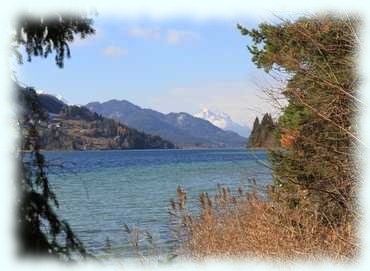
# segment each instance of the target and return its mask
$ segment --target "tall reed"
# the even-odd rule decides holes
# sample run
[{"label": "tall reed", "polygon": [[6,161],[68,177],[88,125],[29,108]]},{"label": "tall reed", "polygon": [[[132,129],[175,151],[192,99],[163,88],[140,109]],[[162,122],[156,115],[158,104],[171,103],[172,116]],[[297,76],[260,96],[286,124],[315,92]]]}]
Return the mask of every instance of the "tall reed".
[{"label": "tall reed", "polygon": [[182,189],[177,202],[172,203],[172,214],[179,217],[181,227],[176,230],[182,232],[176,236],[182,237],[181,242],[185,253],[191,257],[202,258],[209,256],[226,257],[259,257],[264,259],[271,258],[288,260],[301,259],[313,259],[325,257],[337,260],[345,260],[352,259],[355,255],[358,247],[355,233],[354,220],[345,221],[339,225],[324,224],[319,215],[309,210],[289,208],[284,205],[278,204],[271,200],[262,197],[256,189],[252,192],[245,192],[240,187],[233,195],[226,187],[219,187],[218,191],[214,197],[209,197],[206,193],[202,193],[199,198],[199,206],[200,212],[197,216],[186,209],[186,193]]}]

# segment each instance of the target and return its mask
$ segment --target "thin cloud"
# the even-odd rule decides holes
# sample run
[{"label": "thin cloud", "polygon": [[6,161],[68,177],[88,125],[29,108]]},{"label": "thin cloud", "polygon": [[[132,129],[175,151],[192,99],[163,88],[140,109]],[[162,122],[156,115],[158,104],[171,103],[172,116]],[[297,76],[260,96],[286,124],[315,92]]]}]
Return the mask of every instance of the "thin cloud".
[{"label": "thin cloud", "polygon": [[159,39],[161,35],[161,30],[158,28],[153,28],[137,27],[133,27],[128,30],[128,34],[131,36],[136,37],[148,39]]},{"label": "thin cloud", "polygon": [[124,48],[117,46],[109,46],[103,49],[103,54],[108,57],[115,58],[121,57],[126,55],[128,54],[128,50]]},{"label": "thin cloud", "polygon": [[129,36],[138,38],[142,38],[152,40],[161,40],[171,45],[180,45],[185,43],[194,42],[200,38],[199,34],[192,31],[181,30],[175,29],[170,29],[164,30],[159,28],[151,27],[131,27],[127,32]]},{"label": "thin cloud", "polygon": [[200,38],[199,34],[196,33],[191,31],[185,31],[181,30],[171,29],[172,30],[168,30],[166,36],[166,42],[169,44],[173,45],[177,45],[189,42],[193,42],[199,39]]}]

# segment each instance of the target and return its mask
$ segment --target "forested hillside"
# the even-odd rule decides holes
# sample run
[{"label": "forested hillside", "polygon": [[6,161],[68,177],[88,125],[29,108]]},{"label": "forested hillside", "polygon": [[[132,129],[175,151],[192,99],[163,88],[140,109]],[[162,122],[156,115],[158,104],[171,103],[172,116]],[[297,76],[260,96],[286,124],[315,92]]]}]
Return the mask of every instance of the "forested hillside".
[{"label": "forested hillside", "polygon": [[[39,126],[39,140],[40,148],[46,150],[91,150],[114,149],[140,149],[175,148],[174,144],[159,137],[144,133],[128,127],[112,119],[106,118],[83,107],[73,105],[71,106],[65,104],[51,95],[40,94],[39,96],[33,89],[17,87],[22,101],[22,109],[24,117],[30,117],[28,113],[31,105],[38,107],[42,116],[42,121]],[[27,150],[27,145],[22,147]]]}]

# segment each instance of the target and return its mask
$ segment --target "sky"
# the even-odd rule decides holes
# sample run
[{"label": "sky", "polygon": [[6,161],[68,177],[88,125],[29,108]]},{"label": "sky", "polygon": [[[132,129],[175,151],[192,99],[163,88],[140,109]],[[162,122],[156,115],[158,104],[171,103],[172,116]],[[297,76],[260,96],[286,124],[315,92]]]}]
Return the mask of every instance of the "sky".
[{"label": "sky", "polygon": [[84,40],[77,39],[71,45],[71,58],[65,60],[64,69],[57,68],[52,55],[47,59],[33,58],[31,63],[25,61],[23,65],[16,65],[15,69],[18,80],[24,84],[49,93],[63,96],[69,103],[82,105],[95,101],[103,102],[112,99],[124,99],[145,108],[150,108],[164,113],[173,112],[186,112],[193,114],[204,108],[229,114],[233,120],[243,125],[251,126],[255,117],[273,110],[272,105],[266,99],[262,90],[266,76],[264,72],[256,68],[246,47],[251,42],[249,38],[242,36],[236,27],[237,22],[249,28],[253,27],[270,18],[249,17],[237,20],[211,20],[198,21],[187,18],[160,20],[153,20],[144,18],[127,20],[120,18],[100,15],[93,18],[96,35]]}]

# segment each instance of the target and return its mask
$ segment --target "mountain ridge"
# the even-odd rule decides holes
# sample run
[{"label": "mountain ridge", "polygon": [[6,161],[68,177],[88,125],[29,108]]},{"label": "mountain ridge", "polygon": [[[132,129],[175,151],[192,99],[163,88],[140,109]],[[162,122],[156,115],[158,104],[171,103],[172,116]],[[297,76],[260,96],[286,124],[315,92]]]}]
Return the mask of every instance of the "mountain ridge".
[{"label": "mountain ridge", "polygon": [[[20,121],[22,134],[27,132],[27,121],[34,119],[39,119],[38,126],[40,148],[44,150],[92,150],[115,149],[167,149],[176,147],[172,142],[165,140],[158,136],[141,132],[120,123],[112,119],[107,118],[91,111],[87,108],[83,106],[71,105],[66,105],[63,101],[52,95],[44,93],[37,94],[35,90],[31,88],[25,88],[18,86],[18,90],[22,112]],[[39,117],[34,117],[33,108],[37,109]],[[23,145],[22,149],[27,150],[27,145]]]},{"label": "mountain ridge", "polygon": [[175,113],[173,112],[166,114],[147,108],[142,108],[126,100],[120,100],[112,99],[105,102],[92,102],[85,105],[92,111],[102,115],[108,117],[118,120],[129,126],[144,132],[158,135],[165,139],[170,141],[181,147],[238,147],[243,147],[247,143],[245,138],[232,131],[225,131],[206,120],[192,116],[191,114],[184,112]]}]

